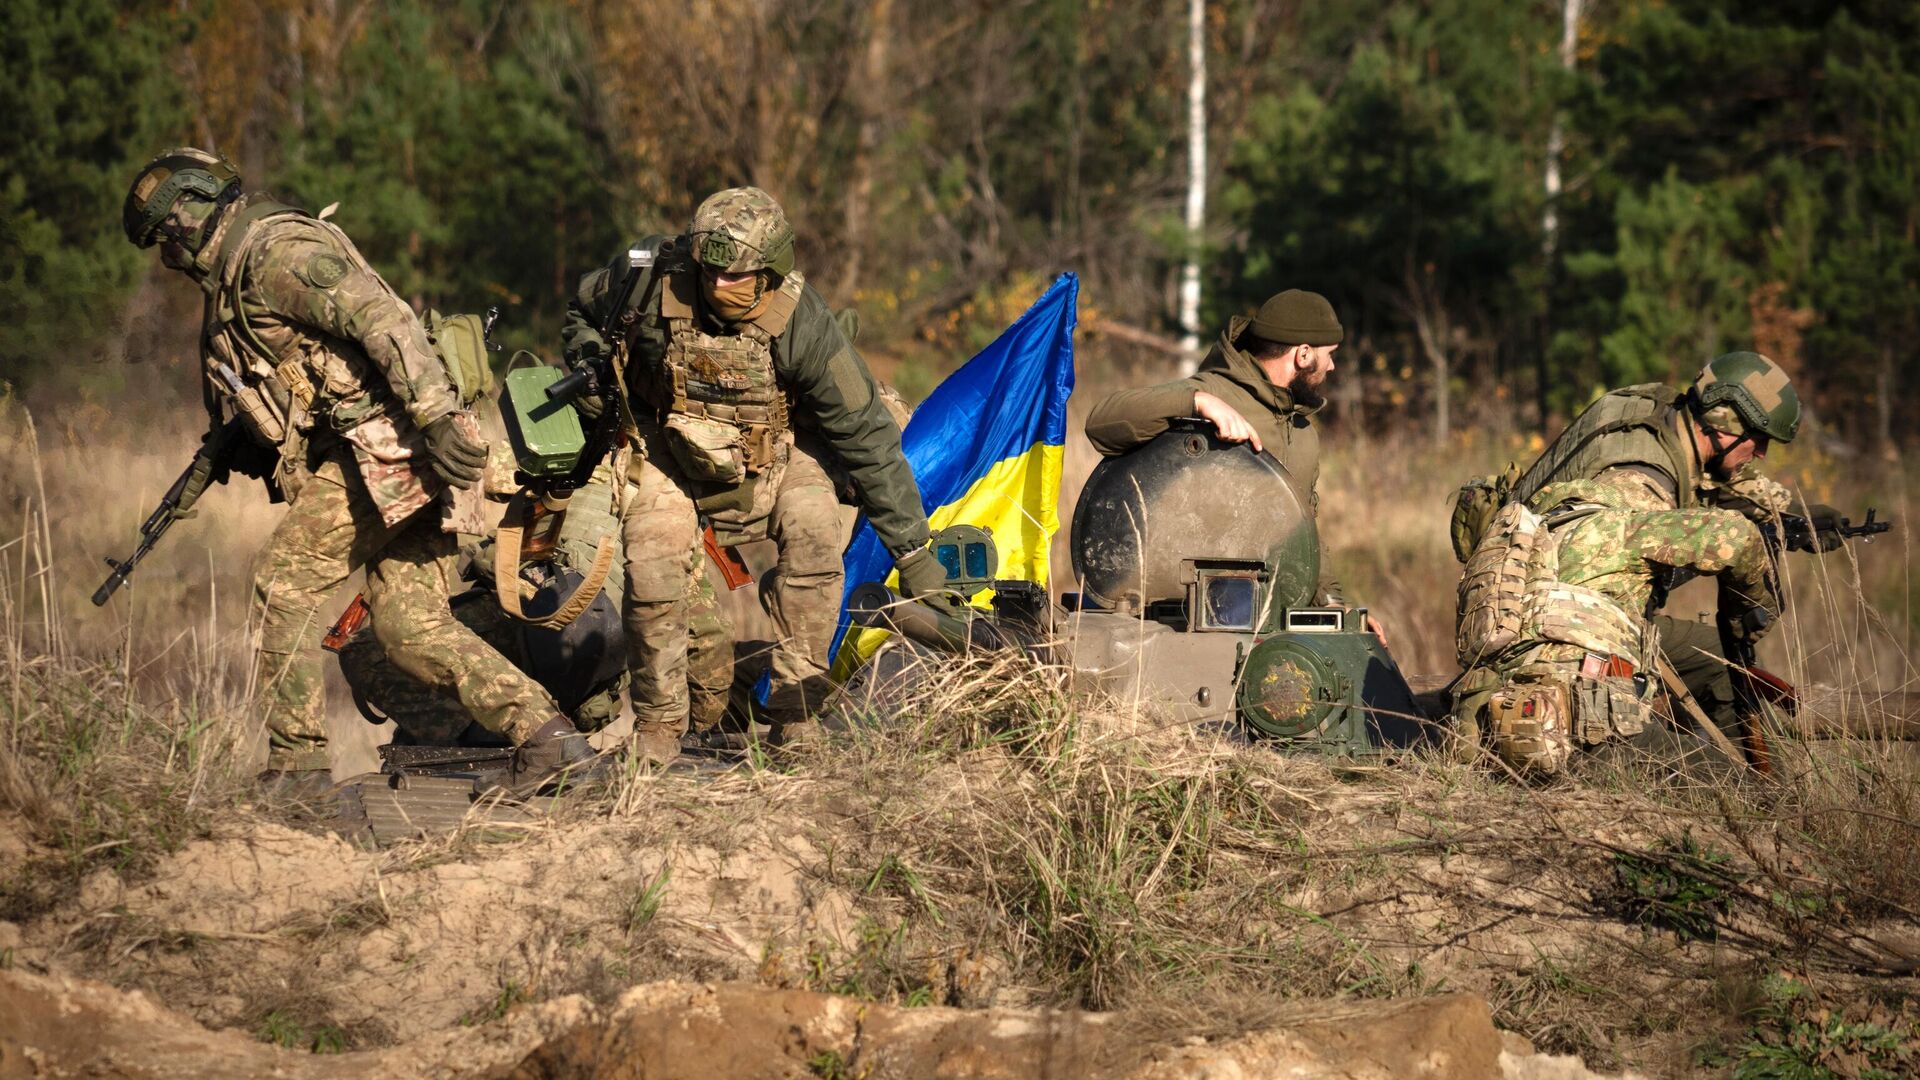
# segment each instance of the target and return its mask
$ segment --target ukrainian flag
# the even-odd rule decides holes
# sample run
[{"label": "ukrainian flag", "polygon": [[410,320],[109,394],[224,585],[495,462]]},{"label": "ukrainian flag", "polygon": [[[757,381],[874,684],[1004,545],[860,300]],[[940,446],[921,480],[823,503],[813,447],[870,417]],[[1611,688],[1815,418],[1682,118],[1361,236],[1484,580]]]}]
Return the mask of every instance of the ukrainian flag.
[{"label": "ukrainian flag", "polygon": [[[914,473],[932,530],[960,523],[990,528],[1001,560],[994,577],[1047,583],[1050,539],[1059,529],[1058,501],[1067,425],[1067,401],[1074,383],[1073,338],[1077,320],[1077,277],[1068,272],[993,342],[942,382],[915,412],[903,434],[903,448]],[[847,596],[860,584],[881,580],[898,587],[891,559],[871,527],[862,520],[844,557]],[[850,636],[845,595],[835,642],[833,676],[842,680],[867,661],[888,636],[886,631],[856,628]]]}]

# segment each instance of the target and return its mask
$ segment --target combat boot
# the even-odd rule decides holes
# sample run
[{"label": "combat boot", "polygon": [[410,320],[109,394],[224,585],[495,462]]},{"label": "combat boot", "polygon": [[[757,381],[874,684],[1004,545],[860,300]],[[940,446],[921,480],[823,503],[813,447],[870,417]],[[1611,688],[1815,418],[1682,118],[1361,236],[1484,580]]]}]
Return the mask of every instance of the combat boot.
[{"label": "combat boot", "polygon": [[514,798],[532,797],[553,782],[564,780],[574,785],[607,779],[611,772],[608,761],[598,756],[585,737],[565,716],[556,716],[534,732],[515,750],[504,788]]},{"label": "combat boot", "polygon": [[255,783],[262,796],[272,802],[314,802],[325,798],[333,789],[332,773],[327,769],[308,769],[290,770],[268,769],[257,774]]},{"label": "combat boot", "polygon": [[682,748],[680,733],[672,727],[662,724],[636,724],[628,752],[635,761],[643,765],[664,766],[670,764],[680,755]]}]

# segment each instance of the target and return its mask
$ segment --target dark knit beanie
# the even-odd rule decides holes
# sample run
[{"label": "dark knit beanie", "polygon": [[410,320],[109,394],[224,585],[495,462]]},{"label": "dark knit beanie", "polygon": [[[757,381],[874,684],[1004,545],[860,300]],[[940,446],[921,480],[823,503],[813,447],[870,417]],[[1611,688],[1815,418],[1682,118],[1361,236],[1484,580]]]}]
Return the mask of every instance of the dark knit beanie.
[{"label": "dark knit beanie", "polygon": [[1249,328],[1253,336],[1285,345],[1305,344],[1316,346],[1336,345],[1343,341],[1344,331],[1330,303],[1320,294],[1291,288],[1271,298],[1262,305]]}]

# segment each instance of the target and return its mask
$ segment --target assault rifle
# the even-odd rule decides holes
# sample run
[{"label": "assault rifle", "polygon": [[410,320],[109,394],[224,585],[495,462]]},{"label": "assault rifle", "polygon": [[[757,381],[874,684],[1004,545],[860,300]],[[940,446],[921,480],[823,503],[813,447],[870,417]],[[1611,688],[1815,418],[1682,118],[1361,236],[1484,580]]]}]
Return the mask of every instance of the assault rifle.
[{"label": "assault rifle", "polygon": [[214,482],[225,482],[225,474],[235,449],[248,437],[239,417],[234,417],[208,438],[183,472],[176,478],[140,528],[140,542],[132,554],[122,562],[109,557],[105,560],[113,571],[91,597],[94,606],[104,606],[111,597],[130,577],[141,561],[152,551],[179,516],[179,508],[187,488],[196,472],[206,471],[207,477],[201,491]]},{"label": "assault rifle", "polygon": [[[663,259],[673,259],[673,249],[636,247],[628,250],[626,271],[617,287],[614,300],[597,330],[607,347],[602,355],[569,361],[574,371],[545,389],[547,400],[562,404],[587,395],[598,398],[602,407],[573,472],[556,484],[571,489],[586,484],[596,467],[616,446],[620,430],[619,411],[622,407],[616,365],[624,363],[633,316],[627,311],[642,273]],[[736,590],[752,582],[751,574],[737,550],[720,546],[712,525],[703,527],[702,545],[721,571],[728,590]]]},{"label": "assault rifle", "polygon": [[[1809,516],[1786,513],[1779,514],[1778,524],[1770,520],[1761,522],[1759,528],[1770,546],[1791,551],[1816,553],[1837,547],[1846,540],[1860,538],[1870,541],[1871,537],[1889,531],[1894,523],[1890,520],[1878,520],[1875,508],[1869,508],[1864,521],[1856,526],[1847,517],[1827,518],[1823,515]],[[1838,538],[1826,547],[1822,546],[1822,536]]]},{"label": "assault rifle", "polygon": [[580,356],[569,360],[573,372],[544,389],[549,402],[570,403],[584,396],[598,398],[601,409],[573,471],[558,483],[569,490],[586,485],[600,462],[615,449],[620,433],[621,402],[617,365],[624,363],[632,318],[627,310],[643,272],[654,265],[657,252],[652,248],[633,247],[626,254],[626,270],[614,292],[614,299],[597,329],[606,349],[593,357]]}]

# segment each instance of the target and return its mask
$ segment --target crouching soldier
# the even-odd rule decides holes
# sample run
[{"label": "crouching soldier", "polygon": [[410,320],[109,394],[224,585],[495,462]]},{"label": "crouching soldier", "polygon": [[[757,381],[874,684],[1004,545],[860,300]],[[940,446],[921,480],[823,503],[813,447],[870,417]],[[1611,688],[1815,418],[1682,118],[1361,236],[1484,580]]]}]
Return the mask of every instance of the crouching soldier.
[{"label": "crouching soldier", "polygon": [[[597,733],[618,719],[628,682],[626,642],[619,609],[626,570],[619,537],[626,462],[624,451],[568,497],[558,513],[528,528],[511,514],[505,526],[465,550],[470,588],[450,598],[454,617],[546,689],[580,733]],[[329,639],[360,711],[370,722],[394,722],[396,746],[511,746],[510,736],[489,726],[490,717],[469,712],[458,699],[436,691],[394,663],[371,630],[350,631],[351,610]],[[688,599],[690,630],[688,676],[695,732],[719,726],[734,673],[731,629],[707,574],[700,574]],[[510,461],[498,460],[489,469],[489,480],[500,476],[499,492],[515,491]]]},{"label": "crouching soldier", "polygon": [[[1459,590],[1458,656],[1466,672],[1456,687],[1456,717],[1467,731],[1483,731],[1491,750],[1517,768],[1548,772],[1562,765],[1571,749],[1639,735],[1661,682],[1657,665],[1667,663],[1718,730],[1700,734],[1750,739],[1756,708],[1736,695],[1726,656],[1747,656],[1782,612],[1773,549],[1761,526],[1793,506],[1789,493],[1756,471],[1771,441],[1789,442],[1797,432],[1800,404],[1783,370],[1757,353],[1732,353],[1714,359],[1684,393],[1651,384],[1603,394],[1511,484],[1488,479],[1468,485],[1456,506],[1453,538],[1467,566]],[[1714,626],[1657,615],[1672,587],[1702,574],[1718,581],[1718,612]],[[1811,545],[1825,551],[1840,543],[1830,528],[1819,533]],[[1835,517],[1820,507],[1813,518]]]}]

